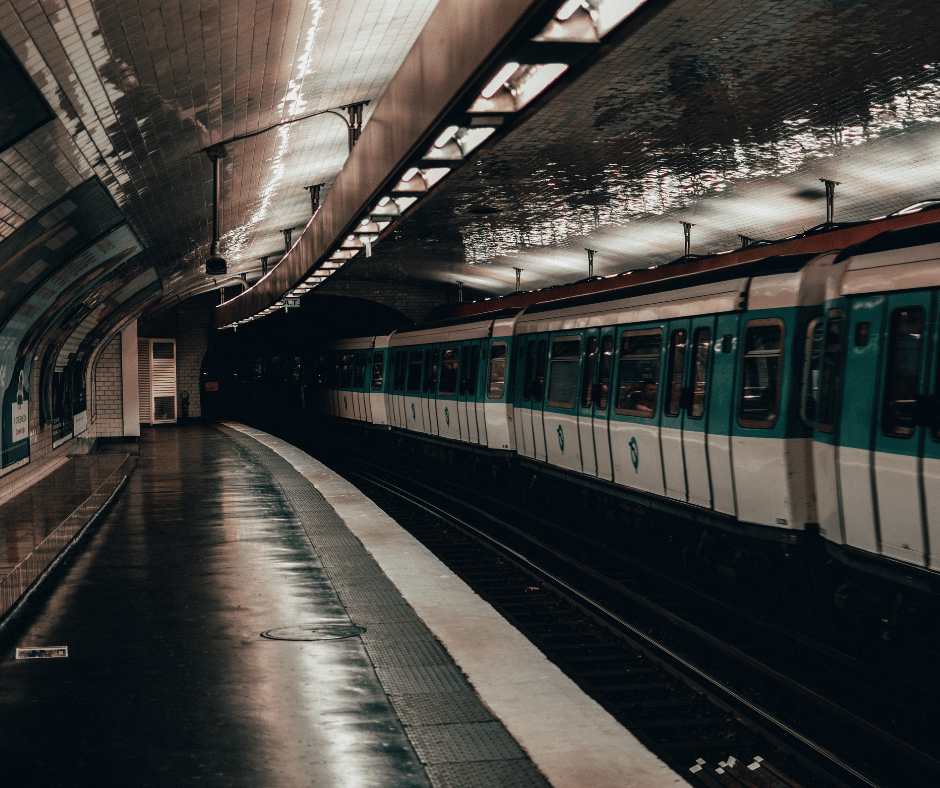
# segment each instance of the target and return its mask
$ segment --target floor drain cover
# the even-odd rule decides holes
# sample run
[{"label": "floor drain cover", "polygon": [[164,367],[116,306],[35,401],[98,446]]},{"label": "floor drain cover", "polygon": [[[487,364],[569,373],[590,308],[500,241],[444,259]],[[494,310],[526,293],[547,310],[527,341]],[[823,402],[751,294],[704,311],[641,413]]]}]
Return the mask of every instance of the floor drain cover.
[{"label": "floor drain cover", "polygon": [[334,640],[354,637],[365,632],[367,628],[353,625],[303,625],[270,630],[260,633],[262,637],[276,640],[301,641],[311,641]]}]

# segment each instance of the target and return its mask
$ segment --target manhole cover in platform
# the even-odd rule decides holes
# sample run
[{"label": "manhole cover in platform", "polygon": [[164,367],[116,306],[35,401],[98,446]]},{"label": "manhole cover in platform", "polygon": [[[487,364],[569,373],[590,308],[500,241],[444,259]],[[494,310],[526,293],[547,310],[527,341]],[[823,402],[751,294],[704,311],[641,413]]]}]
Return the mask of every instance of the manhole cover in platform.
[{"label": "manhole cover in platform", "polygon": [[270,630],[261,633],[262,637],[269,639],[295,641],[311,641],[334,640],[354,637],[365,632],[367,628],[353,625],[302,625]]}]

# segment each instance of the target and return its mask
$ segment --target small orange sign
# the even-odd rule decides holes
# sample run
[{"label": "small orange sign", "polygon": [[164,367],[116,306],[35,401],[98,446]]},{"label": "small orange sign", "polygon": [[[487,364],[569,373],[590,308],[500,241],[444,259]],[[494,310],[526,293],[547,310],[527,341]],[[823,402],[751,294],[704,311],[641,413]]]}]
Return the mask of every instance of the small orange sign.
[{"label": "small orange sign", "polygon": [[218,382],[205,382],[205,391],[218,391],[219,387]]}]

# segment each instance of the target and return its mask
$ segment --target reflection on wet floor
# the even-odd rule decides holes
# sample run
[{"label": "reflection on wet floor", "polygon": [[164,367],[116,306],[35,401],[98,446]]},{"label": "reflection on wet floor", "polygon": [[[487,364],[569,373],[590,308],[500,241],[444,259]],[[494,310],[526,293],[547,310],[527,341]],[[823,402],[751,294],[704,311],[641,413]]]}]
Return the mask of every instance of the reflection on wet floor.
[{"label": "reflection on wet floor", "polygon": [[[421,786],[427,779],[383,691],[359,638],[313,642],[278,641],[260,637],[263,631],[319,622],[348,623],[348,619],[299,521],[270,476],[250,453],[210,426],[144,430],[138,467],[112,508],[49,590],[35,596],[0,649],[0,700],[7,722],[0,746],[4,784],[55,786],[160,786],[198,784],[234,786]],[[67,659],[15,660],[14,647],[68,646]]]}]

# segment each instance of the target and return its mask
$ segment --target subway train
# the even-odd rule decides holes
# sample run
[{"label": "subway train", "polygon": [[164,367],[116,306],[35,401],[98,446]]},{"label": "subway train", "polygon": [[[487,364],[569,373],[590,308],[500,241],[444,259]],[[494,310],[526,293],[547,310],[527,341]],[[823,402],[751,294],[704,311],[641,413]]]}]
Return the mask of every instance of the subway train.
[{"label": "subway train", "polygon": [[318,357],[316,407],[337,418],[491,456],[505,455],[523,468],[758,542],[788,546],[813,541],[832,563],[936,596],[940,584],[940,224],[926,213],[917,225],[870,232],[865,240],[842,248],[825,248],[838,237],[815,236],[812,245],[768,245],[763,256],[742,263],[684,267],[633,283],[626,275],[616,288],[401,328],[389,334],[335,342]]}]

